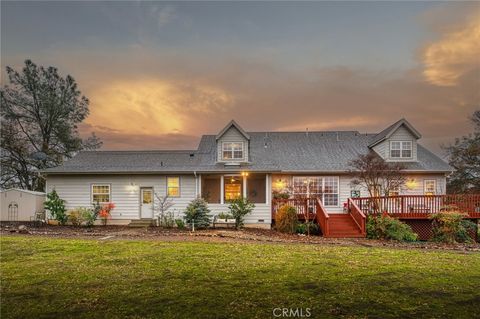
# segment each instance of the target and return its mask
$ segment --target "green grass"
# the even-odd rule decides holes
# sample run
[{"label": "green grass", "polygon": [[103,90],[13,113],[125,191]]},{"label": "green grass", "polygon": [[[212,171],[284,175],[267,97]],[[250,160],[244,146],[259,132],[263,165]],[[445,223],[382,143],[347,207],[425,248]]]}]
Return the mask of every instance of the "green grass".
[{"label": "green grass", "polygon": [[32,237],[2,237],[1,242],[1,318],[261,318],[273,318],[272,311],[275,307],[311,308],[312,318],[466,318],[479,317],[480,293],[480,253],[464,254],[455,252],[356,247],[338,247],[314,245],[290,245],[139,241],[106,241],[59,239]]}]

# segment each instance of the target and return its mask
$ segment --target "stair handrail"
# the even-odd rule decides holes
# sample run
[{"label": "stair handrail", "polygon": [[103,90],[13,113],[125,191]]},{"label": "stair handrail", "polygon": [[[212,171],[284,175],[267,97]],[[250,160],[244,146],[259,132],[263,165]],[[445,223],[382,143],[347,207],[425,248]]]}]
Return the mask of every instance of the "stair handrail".
[{"label": "stair handrail", "polygon": [[329,221],[329,216],[323,204],[319,198],[316,198],[316,214],[317,220],[320,225],[321,229],[322,227],[323,236],[328,236],[329,234],[329,226],[328,219]]},{"label": "stair handrail", "polygon": [[362,211],[351,198],[348,198],[348,212],[352,218],[359,228],[363,235],[367,234],[366,233],[366,216]]}]

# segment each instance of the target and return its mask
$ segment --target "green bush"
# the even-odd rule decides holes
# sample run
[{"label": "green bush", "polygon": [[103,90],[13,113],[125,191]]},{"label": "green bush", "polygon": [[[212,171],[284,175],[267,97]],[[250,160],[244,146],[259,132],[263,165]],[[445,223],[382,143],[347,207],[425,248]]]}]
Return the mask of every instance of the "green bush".
[{"label": "green bush", "polygon": [[299,223],[297,226],[296,233],[300,234],[304,234],[317,235],[319,232],[319,226],[313,222],[308,222],[304,223]]},{"label": "green bush", "polygon": [[432,216],[433,238],[434,241],[449,243],[465,243],[472,242],[473,240],[470,234],[475,232],[477,225],[470,221],[465,219],[466,216],[458,211],[453,209],[448,209]]},{"label": "green bush", "polygon": [[176,222],[174,217],[174,213],[172,212],[164,212],[166,213],[161,213],[158,217],[159,226],[161,227],[168,228],[173,228]]},{"label": "green bush", "polygon": [[224,220],[228,219],[232,219],[234,218],[233,215],[222,212],[223,213],[221,213],[217,215],[217,219]]},{"label": "green bush", "polygon": [[298,218],[296,209],[292,206],[288,205],[282,205],[277,211],[275,217],[275,228],[279,231],[285,233],[289,233],[293,234],[297,231]]},{"label": "green bush", "polygon": [[66,213],[65,202],[63,199],[61,199],[55,189],[54,189],[49,193],[47,195],[47,199],[44,203],[44,205],[45,209],[49,211],[53,219],[57,220],[58,221],[60,225],[65,225],[68,219],[68,217]]},{"label": "green bush", "polygon": [[193,227],[198,228],[205,228],[209,227],[210,223],[210,214],[209,216],[210,211],[208,208],[208,204],[203,198],[198,198],[191,201],[184,212],[185,216],[185,221]]},{"label": "green bush", "polygon": [[416,233],[413,232],[410,226],[404,223],[397,219],[387,216],[369,216],[367,220],[367,238],[374,239],[383,239],[403,241],[416,241],[418,237]]},{"label": "green bush", "polygon": [[96,216],[94,214],[94,210],[92,209],[87,208],[83,207],[78,207],[78,208],[70,210],[67,214],[68,220],[73,226],[80,226],[85,223],[86,226],[92,226],[96,220]]},{"label": "green bush", "polygon": [[248,199],[241,197],[230,201],[229,209],[231,214],[235,220],[235,228],[237,229],[243,226],[244,222],[244,217],[252,212],[255,206],[255,205],[248,200]]},{"label": "green bush", "polygon": [[181,219],[175,219],[175,222],[178,229],[185,229],[185,222]]},{"label": "green bush", "polygon": [[94,205],[95,206],[91,209],[83,207],[79,209],[83,210],[83,215],[85,222],[86,226],[89,227],[93,226],[96,220],[97,220],[98,214],[100,210],[97,210],[96,206]]}]

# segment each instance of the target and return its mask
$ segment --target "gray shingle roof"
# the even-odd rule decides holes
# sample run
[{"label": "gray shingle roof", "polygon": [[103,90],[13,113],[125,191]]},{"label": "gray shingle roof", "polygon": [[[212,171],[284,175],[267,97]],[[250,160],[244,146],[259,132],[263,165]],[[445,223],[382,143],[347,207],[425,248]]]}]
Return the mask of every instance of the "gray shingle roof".
[{"label": "gray shingle roof", "polygon": [[[179,151],[91,151],[81,152],[73,158],[58,167],[45,170],[46,173],[149,173],[162,172],[166,173],[197,172],[219,172],[245,170],[275,172],[344,172],[349,170],[349,162],[354,159],[360,154],[366,154],[370,150],[369,145],[377,138],[379,134],[361,134],[355,131],[331,131],[327,132],[263,132],[249,132],[250,142],[250,162],[241,164],[240,167],[226,167],[221,163],[216,163],[216,135],[203,135],[197,150]],[[413,171],[440,172],[447,172],[453,170],[448,164],[419,144],[417,150],[418,161],[406,163],[406,169]]]},{"label": "gray shingle roof", "polygon": [[379,133],[374,136],[369,146],[372,147],[387,138],[393,133],[401,126],[404,125],[417,139],[421,138],[421,134],[405,119],[403,118],[398,121],[394,123]]}]

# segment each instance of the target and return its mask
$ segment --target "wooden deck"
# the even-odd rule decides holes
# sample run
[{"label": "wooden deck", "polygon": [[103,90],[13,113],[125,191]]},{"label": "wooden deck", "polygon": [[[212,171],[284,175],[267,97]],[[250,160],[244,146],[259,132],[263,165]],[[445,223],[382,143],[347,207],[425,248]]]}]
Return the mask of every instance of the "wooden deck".
[{"label": "wooden deck", "polygon": [[375,197],[349,198],[347,204],[347,212],[343,214],[329,214],[319,198],[308,198],[274,199],[272,203],[272,218],[274,222],[276,212],[282,205],[289,205],[296,208],[300,220],[317,221],[324,237],[366,237],[366,215],[386,213],[390,216],[403,220],[412,226],[415,232],[417,227],[421,239],[426,239],[432,231],[428,228],[431,216],[448,206],[452,207],[465,214],[469,219],[476,220],[480,219],[480,194],[467,194],[463,195],[408,195]]}]

